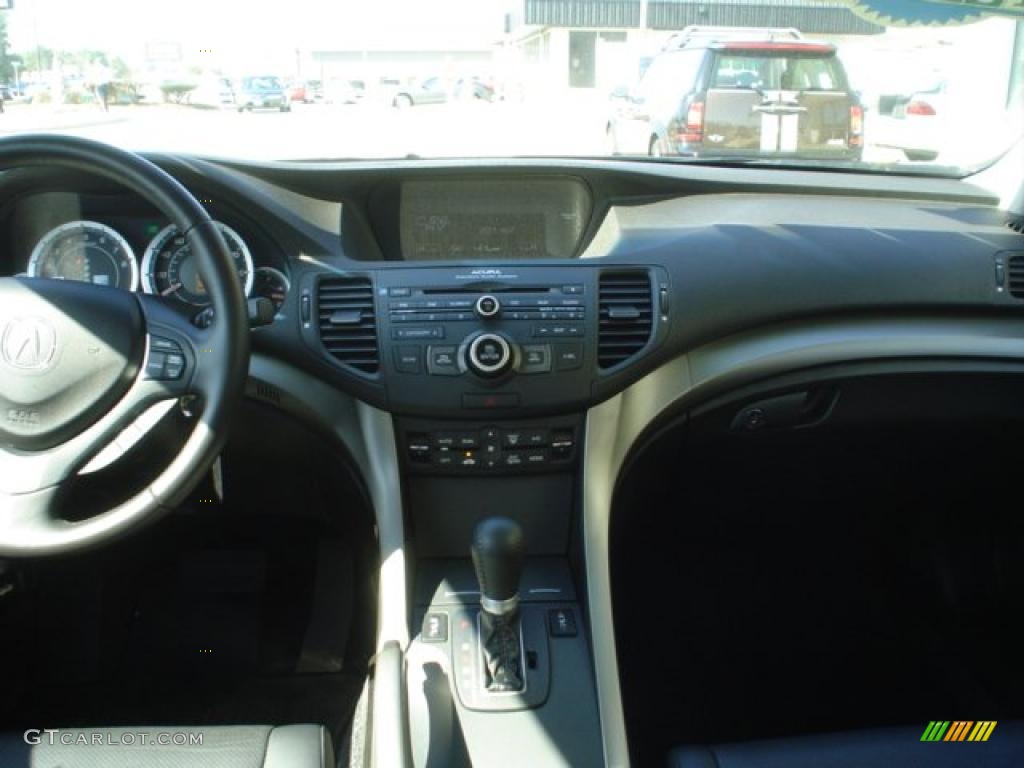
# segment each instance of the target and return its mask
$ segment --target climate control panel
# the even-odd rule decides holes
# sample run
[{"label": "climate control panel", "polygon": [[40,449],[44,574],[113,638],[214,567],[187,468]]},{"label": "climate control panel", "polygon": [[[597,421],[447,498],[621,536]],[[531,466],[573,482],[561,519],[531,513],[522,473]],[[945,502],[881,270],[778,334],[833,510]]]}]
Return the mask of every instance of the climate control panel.
[{"label": "climate control panel", "polygon": [[421,474],[477,474],[484,473],[519,474],[572,468],[582,427],[579,417],[561,417],[543,422],[501,422],[493,423],[429,422],[405,419],[399,422],[399,443],[410,471]]}]

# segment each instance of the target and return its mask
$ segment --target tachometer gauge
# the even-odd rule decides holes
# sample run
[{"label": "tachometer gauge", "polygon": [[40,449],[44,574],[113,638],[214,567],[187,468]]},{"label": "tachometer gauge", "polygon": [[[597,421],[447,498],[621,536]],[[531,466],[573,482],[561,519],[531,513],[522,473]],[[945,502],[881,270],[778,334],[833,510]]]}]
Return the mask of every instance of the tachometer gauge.
[{"label": "tachometer gauge", "polygon": [[270,267],[261,267],[256,269],[253,296],[266,298],[272,301],[276,311],[280,311],[290,289],[290,281],[281,271]]},{"label": "tachometer gauge", "polygon": [[101,223],[90,221],[75,221],[60,226],[47,233],[34,248],[27,269],[29,276],[79,281],[131,290],[137,290],[139,279],[139,267],[131,247],[123,237],[113,229]]},{"label": "tachometer gauge", "polygon": [[[145,251],[142,266],[142,286],[147,293],[174,297],[184,302],[198,306],[208,306],[210,301],[195,259],[188,243],[176,226],[172,224],[160,231],[153,239]],[[252,257],[247,246],[238,233],[223,223],[215,222],[226,242],[234,260],[239,280],[247,297],[252,290],[254,277]]]}]

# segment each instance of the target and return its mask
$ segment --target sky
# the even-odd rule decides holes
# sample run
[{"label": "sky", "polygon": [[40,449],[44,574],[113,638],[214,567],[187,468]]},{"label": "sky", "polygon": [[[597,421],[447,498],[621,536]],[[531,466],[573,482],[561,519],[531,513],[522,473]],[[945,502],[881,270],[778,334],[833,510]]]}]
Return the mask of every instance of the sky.
[{"label": "sky", "polygon": [[17,0],[14,9],[7,12],[11,51],[18,53],[39,46],[76,51],[85,48],[109,51],[134,64],[144,58],[147,44],[180,42],[188,59],[202,63],[266,64],[268,60],[295,59],[295,51],[357,49],[361,45],[379,45],[393,40],[403,47],[420,40],[455,45],[477,42],[489,43],[500,38],[503,0],[250,0]]}]

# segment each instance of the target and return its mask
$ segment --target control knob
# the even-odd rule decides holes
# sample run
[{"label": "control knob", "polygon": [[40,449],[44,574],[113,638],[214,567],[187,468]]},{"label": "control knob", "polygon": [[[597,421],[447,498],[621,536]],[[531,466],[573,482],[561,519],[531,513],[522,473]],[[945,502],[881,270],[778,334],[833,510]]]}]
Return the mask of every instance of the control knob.
[{"label": "control knob", "polygon": [[488,319],[497,316],[500,311],[501,307],[499,300],[494,295],[483,295],[478,298],[475,304],[475,311],[481,318]]},{"label": "control knob", "polygon": [[513,362],[513,349],[511,343],[502,335],[495,333],[483,333],[473,338],[466,349],[466,363],[468,368],[479,376],[490,378],[499,376],[511,369]]}]

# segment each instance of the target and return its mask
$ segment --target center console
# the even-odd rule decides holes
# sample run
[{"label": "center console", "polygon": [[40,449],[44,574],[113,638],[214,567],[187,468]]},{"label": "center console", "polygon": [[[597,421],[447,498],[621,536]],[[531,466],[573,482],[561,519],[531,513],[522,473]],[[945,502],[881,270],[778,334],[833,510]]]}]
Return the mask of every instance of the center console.
[{"label": "center console", "polygon": [[[414,766],[524,765],[602,765],[603,751],[583,576],[581,472],[586,410],[612,394],[666,338],[670,303],[667,274],[659,266],[591,264],[576,260],[557,264],[381,266],[357,272],[320,272],[302,281],[299,306],[303,338],[319,364],[329,366],[365,399],[390,414],[402,491],[401,526],[413,593],[408,613],[412,639],[405,651],[405,686]],[[487,537],[479,533],[488,520],[504,521]]]}]

